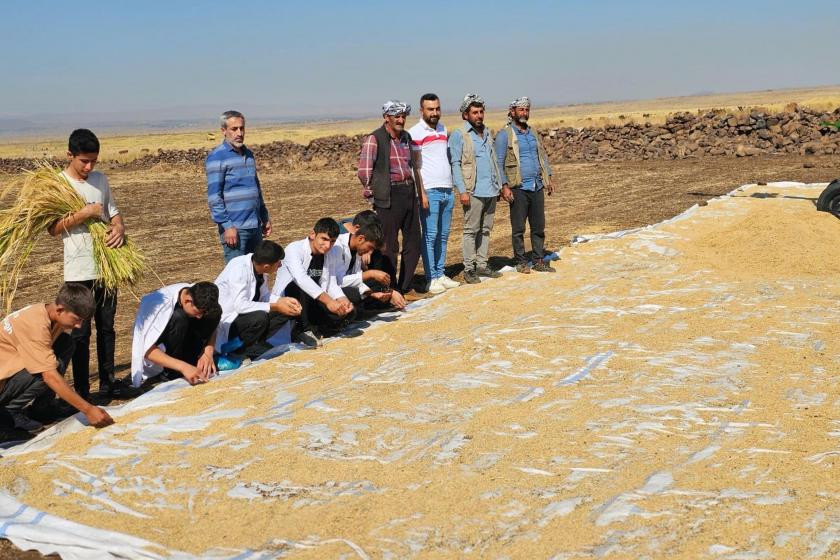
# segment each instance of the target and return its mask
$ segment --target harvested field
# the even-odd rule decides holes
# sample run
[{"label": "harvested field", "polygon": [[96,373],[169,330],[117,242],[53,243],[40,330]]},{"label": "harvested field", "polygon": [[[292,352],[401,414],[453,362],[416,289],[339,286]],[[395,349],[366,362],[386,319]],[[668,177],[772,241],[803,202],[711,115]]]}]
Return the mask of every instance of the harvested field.
[{"label": "harvested field", "polygon": [[[149,541],[144,551],[234,554],[246,549],[296,557],[594,557],[826,557],[840,554],[837,416],[838,265],[830,241],[840,233],[840,221],[812,208],[820,187],[752,186],[655,228],[568,247],[554,275],[516,275],[454,290],[359,338],[336,340],[320,351],[291,354],[202,386],[171,391],[160,401],[118,410],[118,425],[101,431],[78,429],[42,448],[5,459],[0,484],[31,506],[99,528],[118,530]],[[654,205],[627,195],[611,211],[629,221]],[[624,191],[616,180],[610,197],[593,186],[590,199],[613,203]],[[591,229],[615,230],[607,219]]]}]

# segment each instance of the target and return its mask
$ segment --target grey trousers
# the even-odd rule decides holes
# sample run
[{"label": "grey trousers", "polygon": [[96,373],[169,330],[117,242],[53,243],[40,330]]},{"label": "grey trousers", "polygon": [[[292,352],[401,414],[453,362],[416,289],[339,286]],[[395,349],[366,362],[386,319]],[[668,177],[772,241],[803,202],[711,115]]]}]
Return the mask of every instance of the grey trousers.
[{"label": "grey trousers", "polygon": [[497,196],[489,197],[476,197],[470,194],[470,207],[465,209],[463,232],[463,255],[465,270],[469,271],[478,268],[485,268],[488,264],[488,257],[490,236],[493,224],[497,200]]}]

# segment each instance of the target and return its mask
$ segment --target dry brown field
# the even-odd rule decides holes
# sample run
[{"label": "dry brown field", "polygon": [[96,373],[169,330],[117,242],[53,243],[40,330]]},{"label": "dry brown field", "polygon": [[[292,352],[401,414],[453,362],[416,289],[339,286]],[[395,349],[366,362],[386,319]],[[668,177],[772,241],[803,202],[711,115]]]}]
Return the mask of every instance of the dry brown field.
[{"label": "dry brown field", "polygon": [[[555,250],[569,244],[572,235],[625,229],[655,223],[671,217],[697,203],[725,193],[742,184],[764,181],[828,182],[840,174],[837,156],[761,156],[749,158],[714,157],[669,161],[573,163],[554,163],[557,191],[547,202],[547,249]],[[108,171],[114,195],[126,221],[127,229],[147,255],[156,274],[148,274],[136,290],[138,296],[171,282],[213,280],[223,267],[222,252],[214,224],[209,220],[203,169],[160,165],[150,169]],[[260,173],[265,197],[276,230],[272,237],[283,245],[304,236],[316,219],[322,216],[344,217],[366,208],[352,168],[318,172],[266,171]],[[537,110],[534,121],[539,127],[558,123],[564,126],[596,125],[625,114],[626,118],[663,118],[669,111],[756,105],[776,109],[793,100],[811,106],[840,106],[840,87],[597,105]],[[62,280],[61,243],[44,237],[20,288],[15,307],[45,299],[56,291]],[[103,156],[111,159],[117,151],[129,149],[128,157],[140,153],[141,148],[210,146],[218,141],[205,141],[206,131],[192,133],[103,138]],[[350,122],[249,131],[249,144],[285,139],[304,141],[324,134],[367,132],[377,121]],[[130,361],[131,328],[137,303],[134,293],[120,292],[117,322],[117,375],[125,375]],[[507,205],[499,205],[491,242],[492,265],[508,264],[511,253]],[[0,157],[42,155],[38,149],[57,156],[62,150],[59,140],[41,143],[0,145]],[[462,212],[455,210],[447,259],[447,273],[459,277]],[[41,558],[36,554],[24,556],[6,541],[1,541],[0,558]],[[502,113],[491,114],[490,124],[501,119]]]}]

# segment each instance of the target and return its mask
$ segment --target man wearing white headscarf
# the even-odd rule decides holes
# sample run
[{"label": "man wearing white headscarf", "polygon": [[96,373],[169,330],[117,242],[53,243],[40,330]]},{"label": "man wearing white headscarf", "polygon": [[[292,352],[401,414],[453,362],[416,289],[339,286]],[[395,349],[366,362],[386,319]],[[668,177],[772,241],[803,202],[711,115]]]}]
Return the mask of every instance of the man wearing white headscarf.
[{"label": "man wearing white headscarf", "polygon": [[492,135],[484,125],[485,100],[476,94],[467,94],[462,102],[460,108],[465,123],[450,134],[449,143],[453,182],[460,194],[460,202],[464,210],[463,241],[464,279],[467,284],[481,283],[481,277],[498,278],[502,273],[490,268],[488,263],[489,241],[493,225],[496,203],[501,187],[499,170],[497,164]]},{"label": "man wearing white headscarf", "polygon": [[[375,211],[382,221],[384,244],[383,253],[394,271],[399,270],[399,277],[391,276],[392,288],[406,295],[411,291],[414,274],[421,255],[420,205],[426,207],[428,203],[415,159],[416,155],[410,151],[411,136],[405,129],[405,121],[411,110],[410,105],[393,100],[385,103],[382,108],[384,122],[382,126],[371,133],[363,142],[358,169],[358,176],[363,186],[363,196],[372,202]],[[402,231],[402,247],[400,262],[397,269],[397,254],[400,248],[398,236]]]},{"label": "man wearing white headscarf", "polygon": [[[510,102],[508,123],[496,136],[495,145],[499,168],[502,176],[502,198],[510,204],[510,216],[512,232],[512,244],[517,272],[528,273],[532,270],[540,272],[552,272],[556,271],[544,260],[545,221],[544,194],[552,195],[553,190],[551,179],[552,171],[539,137],[528,124],[531,103],[528,97],[520,97]],[[530,267],[525,251],[524,234],[527,220],[529,226],[534,265]]]}]

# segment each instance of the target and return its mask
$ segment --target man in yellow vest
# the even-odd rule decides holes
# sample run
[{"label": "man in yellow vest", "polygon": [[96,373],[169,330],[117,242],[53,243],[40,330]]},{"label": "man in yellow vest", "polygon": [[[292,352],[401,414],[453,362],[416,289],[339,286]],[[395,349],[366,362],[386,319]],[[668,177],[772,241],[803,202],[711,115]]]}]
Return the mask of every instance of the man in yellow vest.
[{"label": "man in yellow vest", "polygon": [[[547,155],[538,136],[527,123],[530,111],[530,101],[528,97],[518,97],[509,106],[508,124],[496,135],[495,147],[502,178],[502,196],[510,205],[513,253],[516,261],[516,270],[521,273],[528,273],[532,270],[542,272],[556,272],[544,259],[545,222],[544,194],[552,195],[553,190],[551,179],[552,172]],[[524,236],[526,219],[529,224],[534,265],[530,268],[525,251]]]},{"label": "man in yellow vest", "polygon": [[489,239],[493,224],[497,198],[501,189],[500,176],[491,132],[484,125],[485,104],[483,99],[475,94],[467,94],[460,107],[465,126],[454,129],[448,140],[450,153],[453,183],[460,193],[460,202],[464,209],[463,242],[464,282],[472,284],[481,282],[480,277],[499,278],[501,273],[490,268],[488,264]]}]

